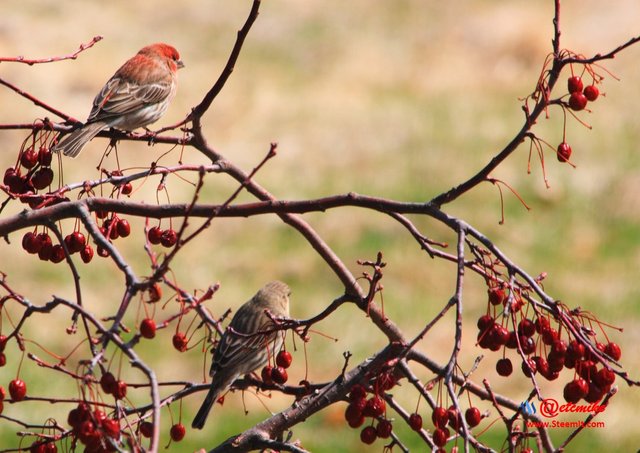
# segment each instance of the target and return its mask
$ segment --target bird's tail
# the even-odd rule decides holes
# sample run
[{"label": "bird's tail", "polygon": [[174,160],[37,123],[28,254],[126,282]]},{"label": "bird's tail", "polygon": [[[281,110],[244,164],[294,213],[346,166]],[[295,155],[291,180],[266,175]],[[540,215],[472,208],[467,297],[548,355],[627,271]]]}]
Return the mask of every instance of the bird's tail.
[{"label": "bird's tail", "polygon": [[83,127],[74,131],[55,146],[53,150],[59,152],[61,151],[65,156],[76,157],[85,145],[88,142],[108,126],[103,122],[96,122],[84,125]]},{"label": "bird's tail", "polygon": [[192,423],[192,428],[197,429],[202,429],[210,412],[220,393],[219,388],[212,384],[205,398]]}]

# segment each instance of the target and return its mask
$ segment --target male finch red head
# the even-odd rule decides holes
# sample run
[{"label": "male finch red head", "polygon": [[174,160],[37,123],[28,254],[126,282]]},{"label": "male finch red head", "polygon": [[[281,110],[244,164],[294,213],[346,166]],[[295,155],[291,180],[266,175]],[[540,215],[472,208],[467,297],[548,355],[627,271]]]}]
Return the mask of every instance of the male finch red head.
[{"label": "male finch red head", "polygon": [[245,375],[265,366],[271,358],[275,356],[282,346],[284,338],[284,331],[274,331],[274,323],[264,311],[268,310],[274,317],[288,317],[290,289],[285,283],[274,281],[267,284],[237,311],[214,351],[210,374],[212,381],[207,395],[192,424],[193,428],[202,429],[212,407],[220,395],[224,393],[238,377]]},{"label": "male finch red head", "polygon": [[94,99],[92,109],[85,125],[73,132],[56,145],[54,151],[62,151],[64,155],[76,157],[85,145],[102,130],[113,127],[129,131],[152,124],[164,114],[176,92],[177,84],[177,69],[184,67],[177,50],[168,44],[158,43],[143,47],[137,54],[122,65],[105,85]]}]

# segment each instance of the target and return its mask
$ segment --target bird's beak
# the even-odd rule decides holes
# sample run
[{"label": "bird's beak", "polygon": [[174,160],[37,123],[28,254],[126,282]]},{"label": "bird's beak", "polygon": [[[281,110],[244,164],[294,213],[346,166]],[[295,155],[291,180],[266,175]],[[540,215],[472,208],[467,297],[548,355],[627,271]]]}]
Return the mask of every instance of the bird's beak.
[{"label": "bird's beak", "polygon": [[186,67],[185,66],[182,60],[180,60],[180,59],[176,61],[176,64],[178,69],[182,68]]}]

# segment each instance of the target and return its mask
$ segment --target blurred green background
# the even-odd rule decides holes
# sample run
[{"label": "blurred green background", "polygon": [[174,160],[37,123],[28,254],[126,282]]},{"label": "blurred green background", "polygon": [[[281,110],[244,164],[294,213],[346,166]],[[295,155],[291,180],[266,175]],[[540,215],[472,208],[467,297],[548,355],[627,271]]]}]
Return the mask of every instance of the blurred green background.
[{"label": "blurred green background", "polygon": [[[470,0],[466,2],[267,0],[249,36],[233,76],[204,119],[209,144],[248,171],[261,160],[273,140],[279,143],[278,154],[256,178],[279,199],[305,199],[350,191],[407,201],[425,201],[472,175],[516,133],[523,119],[520,99],[532,91],[551,43],[553,2]],[[591,131],[570,118],[566,129],[577,169],[558,164],[552,153],[545,154],[550,188],[546,190],[537,160],[527,176],[527,145],[523,147],[493,175],[512,185],[533,209],[528,213],[514,197],[506,195],[506,224],[500,227],[500,201],[495,188],[485,184],[445,209],[488,234],[503,251],[532,274],[549,273],[544,286],[553,297],[596,313],[601,320],[624,328],[624,333],[606,332],[624,348],[622,362],[635,379],[639,374],[638,344],[640,243],[639,66],[640,49],[636,45],[605,65],[621,82],[605,73],[604,96],[579,116],[593,127]],[[36,66],[1,63],[0,76],[56,107],[84,121],[94,95],[122,62],[146,44],[163,40],[178,47],[185,62],[176,99],[158,127],[180,120],[202,97],[222,69],[251,2],[215,0],[157,1],[3,0],[0,22],[0,56],[44,57],[69,53],[98,33],[106,38],[76,60]],[[217,220],[198,242],[187,247],[172,268],[176,281],[191,291],[221,281],[222,289],[207,306],[217,315],[247,300],[264,282],[276,278],[289,282],[294,290],[292,316],[310,317],[342,292],[339,282],[301,237],[272,216],[237,220]],[[411,337],[449,300],[456,278],[452,265],[428,259],[404,230],[384,216],[363,210],[343,209],[304,216],[358,276],[357,259],[372,259],[380,249],[388,265],[384,277],[386,313]],[[611,3],[588,0],[562,3],[562,46],[586,55],[609,50],[638,33],[639,3],[632,0]],[[307,348],[310,381],[333,379],[342,366],[342,351],[352,350],[354,364],[386,344],[362,313],[349,306],[316,327],[337,342],[315,334]],[[15,290],[41,304],[54,295],[73,298],[68,267],[41,263],[21,250],[17,233],[1,244],[0,267]],[[566,451],[632,450],[640,435],[634,415],[640,402],[638,392],[622,383],[611,407],[598,418],[607,424],[605,429],[586,429]],[[250,392],[243,397],[250,415],[243,415],[241,394],[230,394],[223,408],[217,407],[204,432],[188,431],[185,440],[168,451],[192,451],[213,446],[270,414]],[[344,405],[335,405],[296,427],[292,435],[311,451],[369,451],[343,420]],[[174,325],[138,349],[163,381],[202,379],[203,365],[200,347],[181,355],[170,347]],[[103,317],[112,314],[121,296],[122,276],[107,259],[80,268],[85,305]],[[77,344],[77,337],[65,335],[69,314],[61,311],[48,318],[33,316],[25,326],[24,335],[62,356]],[[480,351],[474,347],[476,318],[485,310],[483,281],[469,276],[465,296],[465,351],[459,365],[467,371]],[[74,396],[77,391],[56,373],[25,360],[20,374],[33,396]],[[5,88],[0,89],[0,123],[27,123],[46,114]],[[64,161],[65,183],[93,178],[105,140],[95,140],[78,159]],[[495,389],[519,401],[530,392],[526,379],[517,373],[507,381],[492,375],[498,354],[487,354],[475,376],[489,376]],[[40,424],[47,416],[63,421],[70,407],[29,402],[5,406],[4,415]],[[139,275],[149,274],[149,262],[141,246],[143,223],[132,218],[133,236],[116,242]],[[454,319],[447,317],[419,346],[440,361],[449,358]],[[120,163],[125,168],[147,165],[167,148],[128,143],[120,145]],[[562,112],[550,108],[550,118],[537,124],[535,132],[554,146],[562,140]],[[223,202],[236,187],[225,176],[209,176],[202,202]],[[1,131],[1,169],[14,163],[25,132]],[[172,202],[189,201],[193,186],[175,177],[166,181]],[[430,219],[412,219],[431,238],[452,243],[452,234]],[[7,350],[8,364],[0,370],[0,384],[7,385],[17,372],[20,354],[14,344]],[[15,449],[19,426],[1,418],[0,446]],[[480,438],[499,450],[505,432],[498,422]],[[305,378],[305,358],[300,348],[290,374],[292,382]],[[133,198],[153,203],[157,179],[138,189]],[[181,404],[187,426],[203,395],[194,395]],[[572,377],[566,371],[557,382],[543,386],[549,396],[561,398],[562,384]],[[261,399],[270,411],[283,410],[291,401],[277,397]],[[3,314],[3,333],[18,316],[9,304]],[[399,390],[399,398],[411,411],[417,395]],[[417,451],[423,450],[414,434],[403,432],[407,444]],[[187,149],[184,162],[205,162],[195,151]],[[148,394],[144,389],[129,391],[133,401],[144,401]],[[177,310],[171,302],[155,319],[164,319]],[[124,363],[125,376],[135,382],[143,379]],[[170,422],[166,409],[162,410],[165,446]],[[27,349],[46,360],[52,360],[33,342]],[[495,421],[498,415],[485,403],[475,402]],[[17,213],[22,207],[12,203],[1,215]],[[563,440],[569,431],[557,428],[551,435]],[[162,164],[176,164],[176,151],[163,159]],[[73,369],[81,355],[74,355],[67,365]],[[424,382],[434,376],[419,372]],[[115,168],[113,156],[104,165]]]}]

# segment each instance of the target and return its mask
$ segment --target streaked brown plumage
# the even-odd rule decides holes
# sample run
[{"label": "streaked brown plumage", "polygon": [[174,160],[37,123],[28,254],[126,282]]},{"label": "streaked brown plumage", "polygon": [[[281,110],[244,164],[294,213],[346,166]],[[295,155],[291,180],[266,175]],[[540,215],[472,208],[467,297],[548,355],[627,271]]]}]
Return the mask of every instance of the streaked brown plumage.
[{"label": "streaked brown plumage", "polygon": [[290,289],[286,284],[278,281],[268,283],[237,311],[213,353],[213,360],[210,372],[212,379],[211,385],[207,395],[192,424],[193,428],[202,429],[210,411],[219,396],[226,391],[237,378],[263,367],[268,363],[269,358],[275,356],[282,346],[284,338],[284,331],[271,332],[267,334],[251,335],[260,332],[266,331],[273,328],[273,322],[265,313],[266,309],[275,317],[288,317]]},{"label": "streaked brown plumage", "polygon": [[145,47],[118,69],[94,99],[92,108],[86,123],[80,128],[74,131],[55,146],[54,151],[60,151],[67,156],[76,157],[85,145],[102,130],[113,127],[129,131],[152,124],[164,114],[176,92],[177,84],[177,69],[184,67],[177,50],[171,46],[163,43],[157,43]]}]

